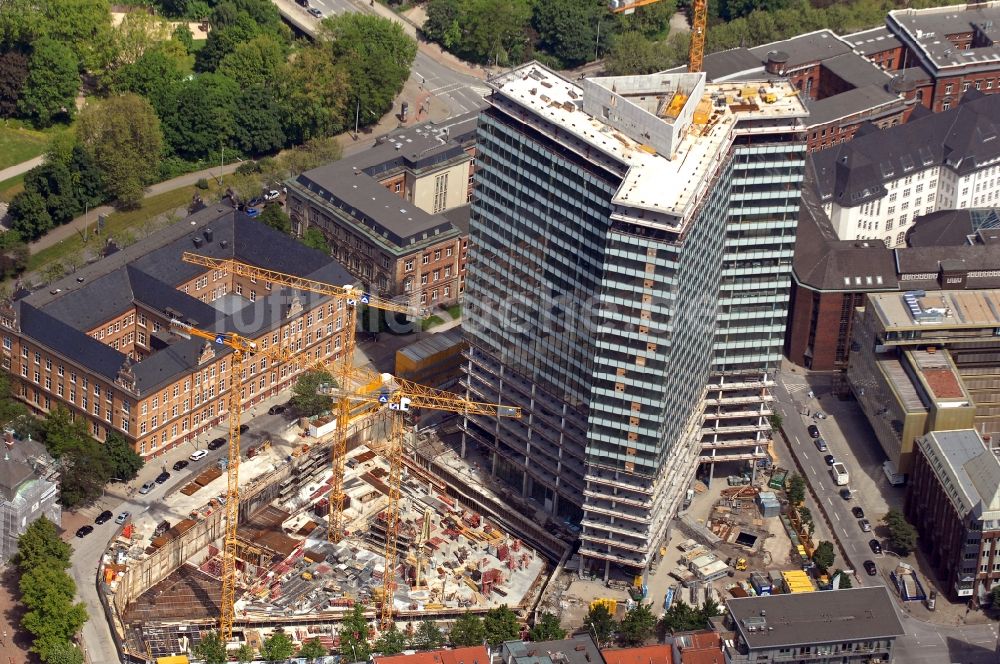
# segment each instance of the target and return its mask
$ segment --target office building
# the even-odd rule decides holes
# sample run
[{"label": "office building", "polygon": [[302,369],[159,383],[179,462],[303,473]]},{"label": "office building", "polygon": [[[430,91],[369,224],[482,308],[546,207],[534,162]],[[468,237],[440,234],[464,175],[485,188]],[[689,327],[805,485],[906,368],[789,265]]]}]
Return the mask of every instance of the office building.
[{"label": "office building", "polygon": [[915,114],[906,124],[881,130],[867,124],[851,142],[811,155],[818,189],[824,209],[840,240],[877,240],[889,247],[901,247],[917,216],[943,209],[985,207],[1000,204],[1000,143],[996,139],[1000,130],[1000,98],[969,93],[956,108],[933,114],[927,113]]},{"label": "office building", "polygon": [[995,449],[990,449],[974,429],[931,432],[917,439],[913,467],[910,473],[905,510],[908,519],[919,531],[918,545],[923,549],[951,601],[964,601],[972,597],[976,603],[984,603],[990,591],[1000,580],[1000,462]]},{"label": "office building", "polygon": [[804,120],[808,151],[814,152],[851,140],[862,124],[869,122],[881,128],[904,123],[914,105],[911,83],[888,73],[858,52],[849,42],[826,28],[787,39],[750,48],[743,47],[707,54],[704,60],[704,68],[709,81],[719,83],[775,77],[787,78],[809,108],[809,116]]},{"label": "office building", "polygon": [[536,63],[528,63],[492,80],[494,91],[480,120],[464,324],[469,341],[467,389],[472,399],[521,405],[521,420],[466,419],[463,442],[488,455],[491,471],[551,515],[579,528],[584,573],[631,575],[645,570],[699,462],[744,461],[764,457],[769,434],[771,372],[780,360],[804,156],[802,122],[808,112],[787,81],[706,85],[705,74],[668,74],[569,81]]},{"label": "office building", "polygon": [[[295,291],[263,281],[182,262],[182,254],[187,251],[215,258],[231,259],[336,285],[354,283],[351,275],[327,256],[222,204],[207,208],[34,293],[0,303],[1,364],[10,377],[13,394],[40,417],[57,407],[67,408],[74,418],[82,418],[92,436],[103,441],[112,430],[124,436],[142,457],[149,459],[181,444],[192,442],[228,418],[227,405],[231,384],[232,350],[227,346],[178,335],[170,323],[175,319],[212,333],[236,332],[264,346],[285,344],[316,360],[334,360],[340,355],[344,322],[342,304],[320,295]],[[263,358],[247,362],[243,398],[244,410],[290,386],[301,366],[291,362],[273,366]]]},{"label": "office building", "polygon": [[429,306],[456,303],[464,289],[469,207],[474,169],[476,114],[467,114],[440,124],[429,123],[390,134],[370,149],[306,172],[286,182],[288,208],[294,232],[301,235],[310,227],[319,229],[327,239],[332,255],[359,281],[383,297],[403,296],[409,301]]},{"label": "office building", "polygon": [[61,507],[59,503],[59,474],[55,463],[39,441],[16,439],[14,430],[6,428],[3,432],[3,446],[0,450],[0,555],[4,561],[9,560],[17,553],[18,539],[34,521],[43,516],[47,518],[57,526],[61,525]]},{"label": "office building", "polygon": [[[876,293],[867,295],[865,310],[855,323],[847,379],[884,452],[898,473],[908,474],[912,469],[914,441],[929,432],[973,428],[986,437],[1000,435],[1000,409],[996,405],[1000,391],[1000,339],[995,332],[1000,326],[1000,289],[913,291],[902,293]],[[950,279],[946,262],[942,265],[945,280]]]},{"label": "office building", "polygon": [[955,288],[958,283],[966,290],[1000,288],[1000,217],[992,207],[938,211],[917,218],[907,233],[907,246],[890,249],[878,240],[840,240],[822,209],[812,182],[813,170],[807,167],[794,261],[791,303],[785,350],[787,359],[800,366],[820,371],[846,370],[850,355],[852,334],[858,310],[864,307],[866,293],[900,292],[916,289],[928,291]]},{"label": "office building", "polygon": [[726,600],[727,625],[733,629],[733,639],[725,639],[726,664],[750,664],[755,662],[794,663],[806,661],[818,664],[864,664],[892,662],[894,641],[905,633],[896,613],[893,602],[884,586],[871,587],[821,592],[784,594]]}]

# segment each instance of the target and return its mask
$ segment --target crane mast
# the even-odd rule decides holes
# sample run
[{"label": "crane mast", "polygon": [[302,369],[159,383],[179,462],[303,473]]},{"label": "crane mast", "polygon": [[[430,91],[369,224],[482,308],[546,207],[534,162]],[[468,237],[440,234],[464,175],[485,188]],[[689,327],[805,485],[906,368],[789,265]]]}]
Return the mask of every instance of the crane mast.
[{"label": "crane mast", "polygon": [[695,73],[703,71],[703,62],[707,23],[707,0],[692,0],[692,22],[690,39],[688,73]]}]

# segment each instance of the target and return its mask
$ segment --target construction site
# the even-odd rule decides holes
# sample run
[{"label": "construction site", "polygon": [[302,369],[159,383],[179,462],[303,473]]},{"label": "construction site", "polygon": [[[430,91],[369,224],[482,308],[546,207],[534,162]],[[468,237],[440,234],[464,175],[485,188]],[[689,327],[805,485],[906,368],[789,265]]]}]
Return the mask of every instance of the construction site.
[{"label": "construction site", "polygon": [[[236,630],[253,647],[279,626],[297,640],[318,637],[328,648],[337,645],[337,622],[357,603],[374,616],[383,601],[390,467],[377,440],[384,437],[383,415],[375,414],[364,425],[356,425],[346,460],[343,489],[346,537],[334,544],[328,536],[329,496],[331,479],[330,445],[308,438],[299,426],[257,448],[253,457],[240,463],[240,518],[236,552],[237,593],[234,609]],[[158,656],[186,652],[205,630],[216,628],[221,607],[222,539],[226,474],[215,465],[123,528],[105,557],[104,584],[116,614],[118,631],[129,652]],[[412,621],[428,619],[450,620],[465,611],[480,612],[505,604],[515,609],[528,610],[537,598],[551,568],[547,560],[527,544],[441,490],[441,484],[415,468],[406,467],[400,486],[397,563],[390,571],[393,615],[400,630]]]}]

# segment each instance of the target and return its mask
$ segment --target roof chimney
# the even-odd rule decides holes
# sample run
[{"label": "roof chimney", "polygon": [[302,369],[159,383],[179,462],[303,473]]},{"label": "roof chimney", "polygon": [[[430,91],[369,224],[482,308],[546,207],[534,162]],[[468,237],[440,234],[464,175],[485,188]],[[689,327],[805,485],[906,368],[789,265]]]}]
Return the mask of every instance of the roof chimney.
[{"label": "roof chimney", "polygon": [[203,231],[203,235],[207,243],[211,243],[213,239],[213,232],[211,228],[205,228]]}]

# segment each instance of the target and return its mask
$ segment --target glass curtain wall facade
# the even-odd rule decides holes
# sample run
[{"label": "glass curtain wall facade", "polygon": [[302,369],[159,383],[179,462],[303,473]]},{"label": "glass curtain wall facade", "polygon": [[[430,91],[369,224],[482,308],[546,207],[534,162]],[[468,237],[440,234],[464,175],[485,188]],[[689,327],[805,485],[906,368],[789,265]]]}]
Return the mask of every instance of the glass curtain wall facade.
[{"label": "glass curtain wall facade", "polygon": [[[630,223],[613,201],[627,173],[625,163],[580,156],[587,149],[546,116],[495,102],[480,117],[463,324],[469,343],[464,384],[471,399],[517,405],[523,409],[521,420],[468,417],[463,424],[463,454],[480,456],[493,475],[579,535],[582,568],[593,574],[629,579],[647,569],[699,463],[720,451],[742,462],[762,456],[769,430],[769,379],[782,349],[805,146],[794,119],[775,122],[773,131],[741,119],[711,172],[705,194],[679,224]],[[727,441],[715,449],[705,441]],[[722,431],[709,417],[733,430]]]}]

